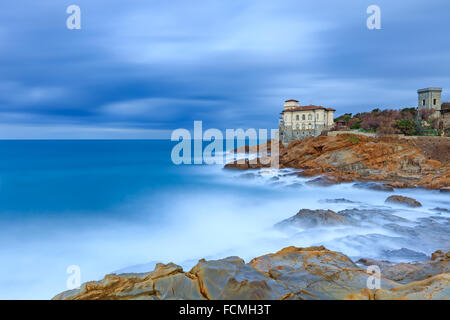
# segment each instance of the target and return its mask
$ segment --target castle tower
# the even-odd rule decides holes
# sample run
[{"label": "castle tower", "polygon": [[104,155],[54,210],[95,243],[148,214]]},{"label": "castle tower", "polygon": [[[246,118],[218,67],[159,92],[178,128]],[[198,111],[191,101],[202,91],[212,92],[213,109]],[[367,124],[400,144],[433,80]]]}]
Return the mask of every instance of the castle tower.
[{"label": "castle tower", "polygon": [[300,107],[300,105],[299,101],[292,99],[288,100],[286,100],[284,104],[284,109],[287,110],[291,110],[295,108]]},{"label": "castle tower", "polygon": [[435,109],[436,111],[440,111],[441,109],[441,98],[442,88],[425,88],[417,91],[418,93],[418,108],[421,109]]}]

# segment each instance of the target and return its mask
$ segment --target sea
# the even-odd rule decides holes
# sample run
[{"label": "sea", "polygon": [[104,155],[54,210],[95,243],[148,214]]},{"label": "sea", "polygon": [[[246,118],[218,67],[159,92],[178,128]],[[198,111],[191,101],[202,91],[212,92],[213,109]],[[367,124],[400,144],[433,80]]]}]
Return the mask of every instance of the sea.
[{"label": "sea", "polygon": [[[225,170],[222,165],[175,165],[170,155],[176,143],[168,140],[5,140],[0,143],[0,299],[50,299],[60,292],[70,289],[70,280],[75,266],[82,282],[102,279],[107,273],[138,272],[151,272],[156,263],[177,263],[187,271],[201,259],[218,259],[237,255],[247,262],[254,257],[277,251],[288,246],[325,245],[328,249],[340,251],[355,260],[361,257],[379,257],[381,252],[404,248],[428,256],[436,249],[450,249],[449,238],[422,243],[385,226],[392,223],[411,228],[430,223],[427,219],[434,217],[433,223],[448,229],[450,200],[448,194],[420,189],[408,189],[396,190],[395,194],[414,197],[424,205],[420,208],[408,208],[385,205],[384,200],[392,193],[354,188],[352,183],[324,187],[308,185],[307,179],[297,175],[295,170],[262,169],[249,171]],[[301,209],[328,209],[336,211],[353,208],[389,210],[400,220],[372,219],[357,226],[320,228],[287,232],[274,228],[275,224],[294,215]]]}]

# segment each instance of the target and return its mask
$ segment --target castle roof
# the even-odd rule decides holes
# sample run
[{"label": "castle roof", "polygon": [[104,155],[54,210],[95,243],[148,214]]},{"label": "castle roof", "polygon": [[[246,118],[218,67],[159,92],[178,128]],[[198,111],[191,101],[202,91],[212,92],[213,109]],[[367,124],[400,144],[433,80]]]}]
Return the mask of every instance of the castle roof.
[{"label": "castle roof", "polygon": [[442,88],[431,87],[429,88],[420,89],[416,92],[420,93],[429,92],[442,92]]},{"label": "castle roof", "polygon": [[286,109],[281,112],[282,113],[286,112],[299,111],[317,110],[333,111],[337,111],[335,109],[331,108],[326,108],[322,106],[309,105],[307,106],[301,106],[289,109],[286,110]]},{"label": "castle roof", "polygon": [[441,108],[441,112],[446,112],[444,113],[450,112],[450,102],[444,102],[443,104],[442,102]]}]

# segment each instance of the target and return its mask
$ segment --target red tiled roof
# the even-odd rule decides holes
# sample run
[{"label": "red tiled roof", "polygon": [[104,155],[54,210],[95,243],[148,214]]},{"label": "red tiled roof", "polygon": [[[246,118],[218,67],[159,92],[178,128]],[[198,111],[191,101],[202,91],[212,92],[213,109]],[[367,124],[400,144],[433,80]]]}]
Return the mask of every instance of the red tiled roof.
[{"label": "red tiled roof", "polygon": [[286,111],[300,111],[311,110],[315,110],[322,109],[328,111],[336,111],[335,109],[331,108],[326,108],[322,106],[308,105],[310,106],[303,106],[287,109],[289,110],[284,110],[280,113],[284,113]]}]

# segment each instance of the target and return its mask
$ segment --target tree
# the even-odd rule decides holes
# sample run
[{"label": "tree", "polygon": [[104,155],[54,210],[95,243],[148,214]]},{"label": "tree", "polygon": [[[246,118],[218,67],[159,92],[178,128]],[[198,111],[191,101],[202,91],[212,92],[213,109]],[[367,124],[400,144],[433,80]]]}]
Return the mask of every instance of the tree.
[{"label": "tree", "polygon": [[414,135],[416,132],[416,128],[417,124],[413,121],[409,119],[400,119],[402,120],[397,120],[395,124],[396,128],[398,128],[403,134],[408,135]]}]

